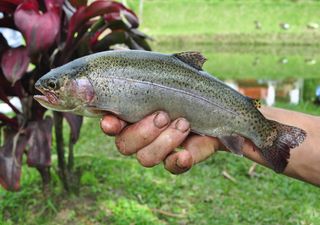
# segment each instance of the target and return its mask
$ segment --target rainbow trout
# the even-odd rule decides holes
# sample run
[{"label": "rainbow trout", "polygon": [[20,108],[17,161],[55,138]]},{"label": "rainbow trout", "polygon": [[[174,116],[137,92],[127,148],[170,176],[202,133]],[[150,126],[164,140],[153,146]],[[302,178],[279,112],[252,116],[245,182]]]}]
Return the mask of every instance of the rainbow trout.
[{"label": "rainbow trout", "polygon": [[111,51],[94,54],[80,58],[58,68],[52,70],[37,81],[35,86],[44,95],[35,95],[34,98],[45,107],[52,110],[68,112],[90,117],[101,116],[107,112],[112,112],[120,118],[131,123],[138,121],[147,115],[159,110],[167,111],[172,120],[182,116],[190,122],[192,131],[199,134],[217,137],[228,149],[234,153],[242,155],[242,148],[245,138],[250,139],[267,163],[277,172],[283,172],[290,156],[290,149],[294,148],[304,141],[306,134],[302,129],[282,124],[266,119],[257,108],[256,101],[239,93],[208,73],[202,70],[202,65],[206,60],[199,52],[186,52],[174,54],[164,54],[152,52],[127,50],[129,51]]}]

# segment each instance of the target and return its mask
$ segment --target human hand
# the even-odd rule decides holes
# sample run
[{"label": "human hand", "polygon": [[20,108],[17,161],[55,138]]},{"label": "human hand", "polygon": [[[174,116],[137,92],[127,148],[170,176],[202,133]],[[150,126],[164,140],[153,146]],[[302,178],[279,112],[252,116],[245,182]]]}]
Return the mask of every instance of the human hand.
[{"label": "human hand", "polygon": [[[190,134],[190,125],[185,119],[181,118],[174,121],[170,121],[168,114],[164,112],[158,112],[149,116],[134,124],[130,125],[114,116],[110,115],[104,116],[100,124],[103,131],[107,134],[116,136],[116,144],[120,152],[125,155],[130,155],[136,153],[138,161],[144,166],[149,167],[155,166],[163,161],[166,169],[172,173],[177,174],[185,172],[190,169],[193,165],[206,159],[218,150],[226,150],[217,138]],[[320,186],[319,171],[320,171],[318,143],[320,139],[317,131],[319,130],[320,118],[296,112],[269,107],[262,107],[260,110],[266,118],[274,120],[290,125],[299,127],[307,131],[309,135],[304,143],[292,151],[287,168],[285,169],[284,174],[291,177]],[[260,164],[268,167],[267,162],[263,159],[250,140],[245,139],[244,145],[242,149],[244,156]],[[174,150],[179,146],[183,148],[179,151]],[[178,127],[183,129],[177,129],[177,123]]]},{"label": "human hand", "polygon": [[[116,136],[116,145],[121,154],[128,155],[135,154],[140,164],[146,167],[152,167],[163,162],[166,169],[174,174],[179,174],[187,171],[195,164],[200,162],[206,159],[218,149],[222,149],[223,147],[217,138],[190,134],[190,123],[185,119],[181,117],[171,122],[167,113],[163,112],[157,112],[146,117],[137,123],[129,125],[125,122],[112,115],[105,115],[102,119],[100,124],[103,131],[107,134]],[[178,151],[176,150],[180,145],[182,149]]]}]

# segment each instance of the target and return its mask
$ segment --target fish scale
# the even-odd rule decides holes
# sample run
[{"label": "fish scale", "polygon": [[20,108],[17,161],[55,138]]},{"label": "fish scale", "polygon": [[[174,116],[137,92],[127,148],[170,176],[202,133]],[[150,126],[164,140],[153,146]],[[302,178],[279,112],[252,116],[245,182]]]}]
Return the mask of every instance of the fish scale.
[{"label": "fish scale", "polygon": [[[185,91],[184,94],[191,93],[198,98],[205,99],[206,104],[206,108],[210,109],[207,115],[214,114],[211,119],[206,116],[202,118],[210,127],[232,127],[232,130],[224,128],[224,133],[217,133],[217,128],[210,132],[197,129],[193,125],[191,128],[197,132],[213,136],[229,135],[232,133],[240,133],[238,121],[245,120],[250,117],[260,121],[259,126],[257,125],[256,129],[250,129],[252,126],[245,125],[245,132],[241,132],[243,136],[250,138],[254,138],[256,145],[260,147],[264,144],[265,137],[260,138],[261,135],[255,136],[258,128],[265,129],[269,128],[263,122],[265,119],[254,107],[248,99],[205,72],[197,70],[184,63],[170,55],[156,54],[155,52],[152,57],[144,58],[138,58],[133,54],[129,55],[119,51],[119,56],[121,59],[116,58],[108,59],[108,54],[101,57],[94,56],[97,60],[88,59],[88,71],[104,71],[97,77],[96,73],[88,73],[90,80],[94,83],[95,93],[106,93],[100,88],[109,86],[110,79],[123,78],[127,78],[137,82],[149,82],[150,86],[150,90],[159,86],[172,88],[177,91]],[[116,84],[109,88],[112,92],[107,94],[112,97],[114,94],[121,95],[121,93],[115,92],[116,88],[123,90],[131,89],[131,87],[123,87]],[[110,107],[110,102],[115,104],[114,108],[123,105],[127,105],[127,97],[125,97],[122,104],[114,102],[110,99],[101,100]],[[174,119],[178,116],[184,116],[192,122],[195,114],[186,115],[182,112],[171,117]],[[181,100],[177,97],[176,101],[173,94],[169,101],[181,106]],[[139,117],[131,118],[127,116],[126,119],[132,123],[142,118]],[[221,120],[224,124],[218,124],[214,121],[207,120]],[[158,106],[154,106],[153,112],[162,108]],[[215,109],[218,107],[223,111],[217,113]],[[110,78],[107,82],[103,82],[106,76]],[[136,102],[136,104],[141,106],[145,103]],[[126,68],[126,70],[116,69],[117,68]],[[160,106],[163,104],[156,100]],[[140,92],[143,97],[145,93]],[[113,83],[118,83],[114,79]],[[136,112],[131,115],[137,115]],[[201,120],[197,118],[197,121]]]},{"label": "fish scale", "polygon": [[[56,110],[67,111],[86,116],[100,116],[107,112],[112,112],[122,119],[129,122],[137,122],[147,115],[156,111],[163,110],[167,112],[172,120],[183,116],[190,122],[192,131],[199,134],[217,137],[231,151],[237,154],[242,154],[242,148],[245,138],[250,139],[270,166],[277,172],[283,172],[288,162],[289,150],[302,143],[306,135],[304,131],[298,128],[285,125],[266,119],[257,108],[257,102],[239,93],[208,73],[202,70],[202,65],[206,59],[198,52],[188,52],[173,54],[165,54],[142,51],[109,51],[95,54],[78,59],[48,73],[37,82],[36,87],[45,94],[49,92],[59,99],[59,104],[45,101],[45,97],[38,97],[40,103],[46,107]],[[57,82],[54,89],[49,88],[48,82]]]}]

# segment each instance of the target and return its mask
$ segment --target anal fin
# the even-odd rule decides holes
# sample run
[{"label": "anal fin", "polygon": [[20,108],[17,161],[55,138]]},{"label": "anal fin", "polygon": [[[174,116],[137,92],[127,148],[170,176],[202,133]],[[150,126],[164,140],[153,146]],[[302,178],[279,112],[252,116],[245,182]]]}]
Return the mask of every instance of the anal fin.
[{"label": "anal fin", "polygon": [[243,154],[242,150],[245,139],[242,137],[236,134],[232,134],[232,135],[223,136],[219,137],[219,139],[226,148],[232,152],[238,155],[243,155]]}]

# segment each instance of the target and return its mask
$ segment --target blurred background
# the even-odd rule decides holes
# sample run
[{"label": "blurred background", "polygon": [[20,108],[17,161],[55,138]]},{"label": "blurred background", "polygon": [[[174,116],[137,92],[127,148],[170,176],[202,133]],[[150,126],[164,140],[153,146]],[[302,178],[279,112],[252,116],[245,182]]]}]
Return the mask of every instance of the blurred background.
[{"label": "blurred background", "polygon": [[155,38],[155,42],[151,42],[155,51],[168,52],[175,52],[191,50],[201,51],[208,59],[205,65],[205,69],[226,82],[244,94],[264,100],[264,104],[271,105],[283,102],[295,104],[315,101],[317,97],[317,88],[320,89],[319,37],[320,33],[319,14],[319,3],[315,1],[236,1],[229,0],[222,1],[139,1],[125,1],[138,12],[142,21],[141,29]]},{"label": "blurred background", "polygon": [[[50,191],[44,194],[41,188],[41,178],[35,170],[22,165],[21,187],[19,192],[13,193],[0,189],[0,224],[194,224],[320,224],[320,190],[316,187],[275,173],[246,159],[225,153],[218,153],[181,176],[174,176],[165,171],[162,165],[147,169],[140,166],[134,157],[125,157],[119,154],[114,145],[114,138],[103,135],[100,129],[98,119],[85,118],[78,141],[74,145],[75,164],[73,171],[77,176],[76,191],[67,191],[59,181],[57,154],[53,150],[52,158]],[[262,100],[262,104],[285,108],[320,116],[320,2],[316,0],[190,0],[124,0],[119,2],[133,11],[139,19],[139,31],[147,35],[146,39],[153,52],[175,53],[185,51],[199,51],[208,59],[203,68],[245,95]],[[24,36],[1,27],[0,31],[11,46],[19,46]],[[2,101],[0,111],[8,115],[12,115],[12,108]],[[63,134],[66,140],[71,129],[64,124]],[[20,98],[10,98],[12,103],[21,108]],[[117,46],[131,46],[124,42]],[[52,150],[56,148],[56,144],[53,140]]]}]

